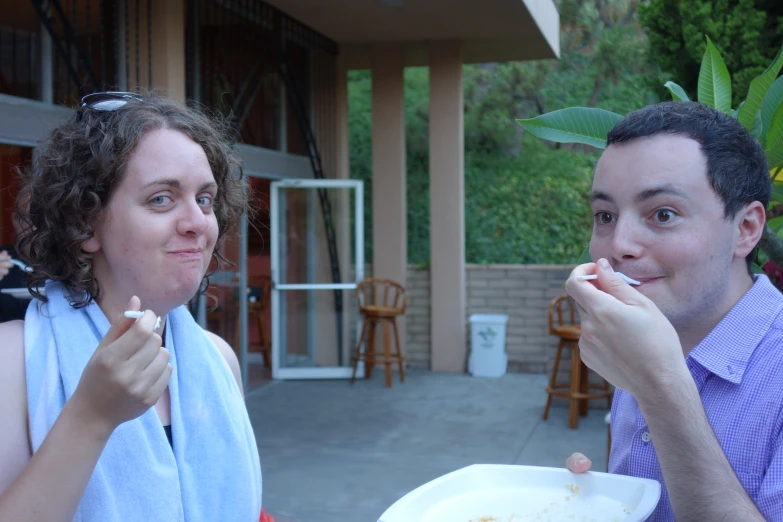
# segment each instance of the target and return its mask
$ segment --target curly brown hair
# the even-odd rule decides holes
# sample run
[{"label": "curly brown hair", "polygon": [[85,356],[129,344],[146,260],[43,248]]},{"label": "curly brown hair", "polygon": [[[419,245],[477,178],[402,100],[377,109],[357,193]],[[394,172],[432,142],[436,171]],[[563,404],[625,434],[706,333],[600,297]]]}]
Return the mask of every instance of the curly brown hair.
[{"label": "curly brown hair", "polygon": [[[62,282],[69,291],[72,306],[83,307],[100,296],[100,287],[92,272],[92,256],[82,250],[82,244],[93,235],[94,226],[125,174],[129,158],[144,135],[151,131],[164,128],[182,132],[203,147],[218,187],[214,205],[219,231],[210,266],[218,266],[228,261],[219,254],[219,246],[226,233],[234,227],[248,206],[241,160],[233,148],[236,134],[226,119],[205,110],[200,111],[159,96],[146,95],[110,112],[81,107],[39,144],[32,165],[21,171],[21,187],[17,202],[17,213],[21,228],[17,237],[17,250],[33,270],[28,276],[27,285],[32,294],[43,302],[47,299],[37,289],[48,280]],[[207,290],[209,271],[202,282],[199,292]]]}]

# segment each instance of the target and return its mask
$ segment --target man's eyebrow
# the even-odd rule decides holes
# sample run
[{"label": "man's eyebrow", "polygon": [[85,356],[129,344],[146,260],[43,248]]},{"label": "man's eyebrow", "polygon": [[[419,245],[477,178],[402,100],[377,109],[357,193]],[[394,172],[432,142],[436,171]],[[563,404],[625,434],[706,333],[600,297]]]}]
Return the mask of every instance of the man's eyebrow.
[{"label": "man's eyebrow", "polygon": [[[666,184],[656,187],[646,189],[637,194],[634,199],[636,203],[640,203],[661,195],[668,195],[677,197],[684,200],[690,200],[686,193],[670,184]],[[614,200],[609,194],[599,191],[593,191],[591,198],[591,202],[602,201],[613,204]]]},{"label": "man's eyebrow", "polygon": [[591,202],[600,201],[604,201],[610,203],[614,203],[614,199],[606,193],[598,191],[592,191]]},{"label": "man's eyebrow", "polygon": [[635,200],[637,204],[661,195],[667,195],[676,197],[685,200],[690,200],[687,194],[683,191],[670,184],[666,184],[660,186],[651,188],[644,190],[636,195]]},{"label": "man's eyebrow", "polygon": [[[181,184],[179,180],[171,178],[172,179],[158,179],[144,185],[143,189],[154,186],[159,185],[167,186],[178,189],[181,188]],[[204,190],[217,188],[217,184],[213,181],[204,183],[198,190],[200,192]]]}]

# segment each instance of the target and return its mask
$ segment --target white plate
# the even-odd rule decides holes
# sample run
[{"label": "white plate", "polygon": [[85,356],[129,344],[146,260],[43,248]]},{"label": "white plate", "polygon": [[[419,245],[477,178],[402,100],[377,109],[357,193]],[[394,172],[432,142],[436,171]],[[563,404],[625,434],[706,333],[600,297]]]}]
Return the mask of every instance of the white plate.
[{"label": "white plate", "polygon": [[[8,294],[19,299],[33,299],[33,297],[30,293],[27,288],[7,288],[5,289],[0,289],[0,293]],[[45,294],[45,288],[39,288],[39,291],[43,294]]]},{"label": "white plate", "polygon": [[473,465],[438,478],[409,493],[395,503],[380,517],[379,522],[560,522],[573,520],[577,522],[642,522],[653,512],[660,498],[660,485],[658,481],[597,472],[574,474],[563,468],[552,468],[504,465]]}]

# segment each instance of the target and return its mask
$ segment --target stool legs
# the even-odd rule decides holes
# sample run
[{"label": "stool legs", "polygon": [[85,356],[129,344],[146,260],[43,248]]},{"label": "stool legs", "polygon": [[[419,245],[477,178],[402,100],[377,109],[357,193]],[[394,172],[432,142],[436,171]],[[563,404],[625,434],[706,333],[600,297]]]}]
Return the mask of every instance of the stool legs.
[{"label": "stool legs", "polygon": [[579,354],[579,350],[578,345],[572,347],[571,390],[571,397],[569,400],[569,428],[576,429],[578,424],[578,419],[580,404],[580,400],[574,397],[580,393],[581,383],[581,360]]},{"label": "stool legs", "polygon": [[[580,363],[580,392],[584,394],[589,394],[590,389],[588,369],[584,363]],[[583,417],[587,416],[588,410],[588,400],[586,399],[580,401],[579,406],[579,415]]]},{"label": "stool legs", "polygon": [[266,340],[266,331],[264,323],[263,311],[253,312],[257,319],[257,324],[259,333],[259,337],[261,345],[261,349],[263,358],[263,363],[266,368],[271,368],[271,347],[268,346]]},{"label": "stool legs", "polygon": [[[589,381],[589,369],[581,360],[578,341],[560,338],[556,354],[553,371],[546,391],[548,395],[542,420],[547,420],[553,397],[558,396],[567,398],[569,402],[569,428],[574,429],[578,427],[579,417],[588,415],[589,399],[607,398],[608,404],[611,408],[611,390],[608,382],[604,379],[602,384],[591,385]],[[562,351],[568,347],[571,351],[571,370],[570,383],[557,383],[557,376],[562,358]],[[599,392],[594,392],[590,390],[602,390]]]},{"label": "stool legs", "polygon": [[400,376],[400,382],[403,383],[405,382],[404,359],[400,347],[399,333],[397,327],[396,320],[392,321],[393,328],[396,347],[396,355],[398,359],[399,370]]},{"label": "stool legs", "polygon": [[543,416],[543,420],[547,420],[549,411],[551,404],[556,383],[556,379],[559,368],[564,343],[565,342],[561,339],[557,349],[553,370],[550,380],[549,386],[547,391],[548,395],[544,412]]},{"label": "stool legs", "polygon": [[385,369],[386,387],[389,388],[392,386],[392,382],[391,365],[390,359],[391,353],[390,344],[390,332],[391,328],[389,322],[385,321],[383,326],[384,336],[384,361]]},{"label": "stool legs", "polygon": [[365,354],[365,378],[370,380],[374,368],[375,358],[375,344],[374,346],[377,322],[370,319],[369,330],[369,337]]},{"label": "stool legs", "polygon": [[361,348],[367,333],[368,321],[366,317],[363,322],[362,328],[359,340],[353,356],[353,370],[351,380],[351,384],[355,383],[355,379],[359,361],[361,352]]},{"label": "stool legs", "polygon": [[[397,326],[395,320],[376,320],[369,317],[365,317],[357,346],[353,353],[353,370],[350,384],[354,384],[359,360],[363,359],[365,363],[365,375],[367,379],[371,378],[376,359],[375,348],[375,341],[376,327],[381,323],[384,347],[383,352],[383,360],[385,372],[385,379],[386,387],[392,387],[392,353],[391,336],[394,335],[396,357],[400,372],[400,380],[404,383],[404,360],[401,351]],[[362,348],[366,338],[367,344],[366,348],[362,356]]]}]

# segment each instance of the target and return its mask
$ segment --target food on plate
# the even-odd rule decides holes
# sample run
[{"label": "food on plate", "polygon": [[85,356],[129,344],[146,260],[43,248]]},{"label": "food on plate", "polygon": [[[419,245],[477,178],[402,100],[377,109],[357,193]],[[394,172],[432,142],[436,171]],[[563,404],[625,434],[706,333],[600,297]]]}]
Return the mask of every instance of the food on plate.
[{"label": "food on plate", "polygon": [[630,511],[626,508],[622,508],[622,513],[619,506],[615,506],[615,509],[598,508],[579,498],[580,489],[578,485],[572,483],[568,483],[564,486],[572,493],[564,496],[564,501],[553,502],[548,506],[533,513],[523,515],[515,514],[506,517],[486,516],[471,519],[467,522],[600,522],[622,522]]}]

